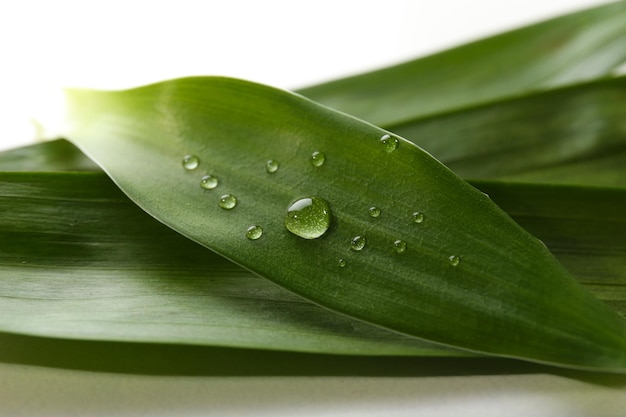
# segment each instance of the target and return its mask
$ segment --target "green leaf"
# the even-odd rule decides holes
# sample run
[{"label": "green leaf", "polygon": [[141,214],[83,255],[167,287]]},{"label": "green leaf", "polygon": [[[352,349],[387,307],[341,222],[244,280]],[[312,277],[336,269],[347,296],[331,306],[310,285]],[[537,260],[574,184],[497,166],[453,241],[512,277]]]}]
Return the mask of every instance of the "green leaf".
[{"label": "green leaf", "polygon": [[[404,333],[469,350],[579,368],[624,372],[626,368],[626,321],[579,287],[542,244],[525,232],[483,195],[414,145],[366,123],[318,105],[296,95],[247,82],[221,78],[189,78],[122,92],[71,91],[69,138],[103,167],[121,189],[146,211],[175,230],[292,291],[333,310]],[[328,201],[332,212],[330,228],[320,239],[302,239],[284,229],[287,210],[296,200],[315,196]],[[220,184],[216,190],[204,190],[199,186],[202,175],[217,175]],[[246,229],[252,225],[263,226],[264,232],[259,240],[246,239]],[[218,203],[226,195],[237,196],[237,206],[225,211]],[[351,250],[351,243],[357,235],[368,240],[363,250]],[[325,152],[325,163],[319,167],[310,160],[313,152]],[[265,172],[265,162],[271,159],[279,162],[278,172]],[[379,206],[383,213],[378,219],[368,216],[368,207]],[[425,215],[423,222],[414,223],[411,214],[418,211]],[[195,159],[183,169],[183,155],[193,155]]]},{"label": "green leaf", "polygon": [[0,152],[0,169],[3,171],[90,171],[99,170],[98,166],[77,149],[73,144],[61,139],[39,143]]},{"label": "green leaf", "polygon": [[1,201],[0,282],[0,331],[40,336],[72,339],[166,343],[340,354],[458,356],[462,353],[382,330],[321,309],[284,290],[267,280],[260,278],[181,236],[148,216],[133,204],[103,174],[1,173],[0,178]]},{"label": "green leaf", "polygon": [[[23,346],[16,351],[25,352],[24,344],[73,344],[18,337],[14,334],[84,340],[82,351],[95,345],[86,341],[180,344],[248,349],[250,353],[255,349],[367,356],[467,356],[468,352],[454,351],[370,326],[327,311],[304,301],[191,242],[152,219],[130,202],[103,174],[0,173],[0,233],[4,238],[0,244],[0,332],[0,346]],[[626,190],[620,190],[491,183],[480,183],[478,187],[487,192],[520,223],[541,238],[587,288],[624,315],[626,311],[626,222],[619,214],[626,205]],[[56,349],[48,348],[46,358],[65,357]],[[141,351],[141,347],[125,348],[120,345],[114,350]],[[21,355],[23,361],[39,363],[34,357]],[[0,350],[0,359],[7,356],[6,350]],[[164,351],[180,352],[171,346]],[[559,215],[566,207],[568,216]]]},{"label": "green leaf", "polygon": [[624,287],[626,283],[626,220],[623,215],[626,205],[626,189],[515,183],[478,181],[472,183],[487,194],[521,226],[544,242],[564,266],[590,291],[610,304],[623,315],[626,315],[626,309]]},{"label": "green leaf", "polygon": [[626,85],[626,77],[603,80],[535,94],[420,120],[396,127],[395,132],[410,138],[443,162],[461,177],[476,179],[481,178],[523,181],[611,186],[626,186],[626,178],[623,168],[626,164]]},{"label": "green leaf", "polygon": [[626,61],[626,2],[621,1],[567,15],[481,40],[399,65],[299,90],[300,93],[318,102],[348,113],[390,130],[419,118],[489,103],[526,94],[604,77]]}]

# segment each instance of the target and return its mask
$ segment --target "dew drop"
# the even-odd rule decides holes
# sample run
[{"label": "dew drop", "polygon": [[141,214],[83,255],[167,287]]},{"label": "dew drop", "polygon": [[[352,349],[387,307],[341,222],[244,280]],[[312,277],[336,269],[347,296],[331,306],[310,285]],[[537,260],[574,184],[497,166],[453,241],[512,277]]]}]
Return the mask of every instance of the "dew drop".
[{"label": "dew drop", "polygon": [[346,262],[344,259],[339,259],[338,262],[338,266],[342,268],[346,266],[347,263]]},{"label": "dew drop", "polygon": [[203,188],[208,190],[216,188],[218,184],[218,178],[212,175],[206,175],[201,178],[200,185]]},{"label": "dew drop", "polygon": [[396,253],[401,253],[405,252],[407,246],[406,242],[405,242],[401,240],[397,240],[393,242],[393,248]]},{"label": "dew drop", "polygon": [[424,219],[424,214],[420,212],[416,211],[417,212],[412,213],[412,219],[414,223],[422,223]]},{"label": "dew drop", "polygon": [[397,148],[399,143],[398,139],[389,135],[390,134],[384,134],[380,139],[380,141],[387,153],[388,152],[392,152]]},{"label": "dew drop", "polygon": [[266,172],[269,173],[274,173],[279,170],[279,165],[277,161],[273,160],[269,160],[267,161],[266,162]]},{"label": "dew drop", "polygon": [[313,239],[321,237],[329,228],[331,220],[331,211],[329,205],[326,200],[318,197],[307,197],[296,200],[288,209],[285,219],[285,227],[292,233],[304,239]]},{"label": "dew drop", "polygon": [[199,165],[199,161],[198,157],[191,155],[186,155],[183,157],[182,164],[184,169],[187,170],[192,170],[196,169]]},{"label": "dew drop", "polygon": [[373,206],[368,209],[368,213],[370,217],[375,218],[379,217],[381,213],[381,209],[379,207]]},{"label": "dew drop", "polygon": [[312,153],[311,158],[311,162],[315,167],[319,167],[323,165],[325,162],[325,154],[321,152],[317,151],[316,151]]},{"label": "dew drop", "polygon": [[356,251],[360,251],[365,247],[366,243],[366,238],[362,236],[358,235],[360,236],[355,236],[351,241],[350,246],[351,244],[351,249]]},{"label": "dew drop", "polygon": [[250,240],[255,240],[259,239],[262,235],[263,234],[263,230],[261,226],[256,225],[252,225],[247,229],[246,233],[246,237]]},{"label": "dew drop", "polygon": [[219,205],[222,209],[229,210],[234,208],[237,204],[237,199],[234,195],[230,194],[226,194],[221,196],[219,201]]},{"label": "dew drop", "polygon": [[448,259],[450,263],[452,266],[456,266],[460,263],[460,259],[459,257],[455,255],[450,255]]}]

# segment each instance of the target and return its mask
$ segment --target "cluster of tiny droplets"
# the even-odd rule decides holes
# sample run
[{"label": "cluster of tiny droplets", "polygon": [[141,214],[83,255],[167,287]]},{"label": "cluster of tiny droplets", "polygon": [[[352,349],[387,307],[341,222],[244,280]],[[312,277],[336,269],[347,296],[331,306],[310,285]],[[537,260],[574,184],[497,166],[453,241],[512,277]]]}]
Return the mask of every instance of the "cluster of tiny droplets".
[{"label": "cluster of tiny droplets", "polygon": [[[310,239],[321,237],[327,230],[330,224],[330,209],[326,201],[318,197],[307,197],[296,201],[290,206],[285,223],[288,230],[299,237]],[[389,134],[384,134],[379,140],[387,154],[395,151],[399,145],[399,140]],[[218,204],[223,210],[231,210],[237,206],[238,200],[233,194],[225,194],[220,197]],[[219,180],[215,175],[207,174],[200,179],[200,186],[206,190],[213,190],[218,186]],[[200,164],[200,159],[193,155],[184,155],[182,162],[183,168],[188,171],[192,171],[198,168]],[[354,251],[360,252],[365,248],[367,241],[364,236],[356,235],[350,242],[350,248]],[[258,240],[263,234],[263,228],[258,225],[251,225],[246,231],[245,236],[250,240]],[[324,152],[314,151],[310,157],[311,164],[315,167],[321,167],[327,161]],[[270,159],[265,162],[265,169],[268,174],[275,174],[278,170],[280,165],[277,161]],[[399,239],[392,243],[393,250],[399,254],[404,253],[407,248],[407,243]],[[378,206],[373,206],[368,209],[368,213],[371,218],[379,218],[383,211]],[[424,222],[424,213],[416,211],[411,214],[412,222],[417,224]],[[457,266],[460,262],[460,257],[451,254],[447,259],[452,266]],[[347,264],[346,259],[340,258],[337,266],[344,268]]]}]

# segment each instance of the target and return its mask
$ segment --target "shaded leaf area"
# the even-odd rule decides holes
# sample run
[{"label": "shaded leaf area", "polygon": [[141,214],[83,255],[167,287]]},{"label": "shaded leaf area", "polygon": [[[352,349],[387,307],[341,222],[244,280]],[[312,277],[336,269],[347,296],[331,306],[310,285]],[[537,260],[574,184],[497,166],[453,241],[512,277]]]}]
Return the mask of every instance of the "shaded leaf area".
[{"label": "shaded leaf area", "polygon": [[[0,333],[0,361],[14,363],[83,370],[139,374],[168,375],[257,376],[416,376],[504,375],[547,372],[559,374],[574,378],[583,378],[604,384],[612,382],[616,375],[582,373],[509,359],[482,357],[431,357],[338,355],[192,345],[152,343],[135,343],[85,340],[59,339]],[[616,383],[623,383],[623,379],[616,379]]]},{"label": "shaded leaf area", "polygon": [[[366,356],[469,356],[467,352],[455,351],[376,328],[324,310],[254,275],[173,232],[137,208],[102,174],[0,173],[2,220],[0,224],[0,293],[1,327],[0,360],[68,367],[135,372],[191,372],[193,361],[205,356],[196,366],[198,373],[272,373],[270,364],[258,365],[255,359],[273,357],[272,363],[293,363],[289,358],[318,362],[322,374],[336,367],[338,373],[357,373],[360,365],[363,373],[396,372],[405,365],[407,374],[433,368],[420,361],[416,367],[407,362],[385,359],[379,362],[348,358],[342,368],[338,360],[323,356],[273,355],[259,350],[273,350]],[[479,183],[480,187],[527,229],[541,238],[591,292],[626,315],[626,221],[617,214],[626,206],[626,191],[619,190],[490,183]],[[311,362],[295,366],[277,366],[274,372],[310,372]],[[128,363],[134,352],[144,352],[133,366]],[[229,360],[226,347],[237,348]],[[195,348],[191,345],[211,346],[211,349]],[[556,215],[567,208],[567,216]],[[177,362],[168,365],[166,357]]]},{"label": "shaded leaf area", "polygon": [[399,65],[299,90],[300,93],[314,100],[391,130],[398,124],[405,124],[414,119],[500,100],[607,76],[613,69],[626,62],[626,2],[617,2],[585,10],[498,35]]},{"label": "shaded leaf area", "polygon": [[[582,289],[542,244],[517,225],[491,201],[414,144],[381,129],[288,92],[240,80],[216,77],[178,79],[122,92],[69,91],[68,137],[96,161],[126,194],[143,209],[178,232],[290,290],[329,309],[403,333],[469,350],[571,367],[618,372],[626,371],[626,320]],[[327,201],[333,211],[320,218],[302,201]],[[208,193],[200,186],[208,174],[219,179],[219,188]],[[264,234],[249,239],[246,230],[262,228]],[[373,205],[385,215],[368,216]],[[297,207],[295,216],[285,214],[290,206]],[[266,160],[281,169],[266,170]],[[312,227],[323,229],[309,236]]]},{"label": "shaded leaf area", "polygon": [[497,178],[522,181],[612,186],[626,186],[626,76],[549,91],[430,118],[418,120],[404,125],[395,126],[393,131],[410,139],[431,153],[459,175],[465,178]]}]

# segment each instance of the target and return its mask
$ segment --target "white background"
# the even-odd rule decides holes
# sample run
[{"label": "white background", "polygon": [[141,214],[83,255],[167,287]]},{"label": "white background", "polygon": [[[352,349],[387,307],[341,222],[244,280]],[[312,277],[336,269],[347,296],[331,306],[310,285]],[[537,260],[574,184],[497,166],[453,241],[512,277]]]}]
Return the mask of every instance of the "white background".
[{"label": "white background", "polygon": [[101,1],[54,0],[50,1],[0,0],[0,150],[33,140],[35,133],[31,118],[54,119],[61,110],[54,93],[65,87],[126,88],[171,78],[194,75],[227,75],[291,89],[396,63],[543,18],[602,3],[606,0],[423,0],[347,1],[335,0],[299,1],[255,0],[192,1],[188,0],[152,1],[115,0]]},{"label": "white background", "polygon": [[[48,103],[49,92],[65,86],[124,88],[187,75],[229,75],[287,88],[295,88],[395,63],[546,17],[602,3],[596,0],[540,0],[511,1],[463,0],[411,1],[229,1],[55,1],[1,1],[0,11],[0,149],[32,141],[34,132],[28,117],[40,115],[40,106],[52,112],[58,110]],[[626,381],[608,386],[552,375],[393,378],[261,377],[154,377],[81,372],[0,363],[0,416],[82,416],[86,415],[157,416],[181,415],[260,416],[568,416],[623,416],[626,409]]]}]

